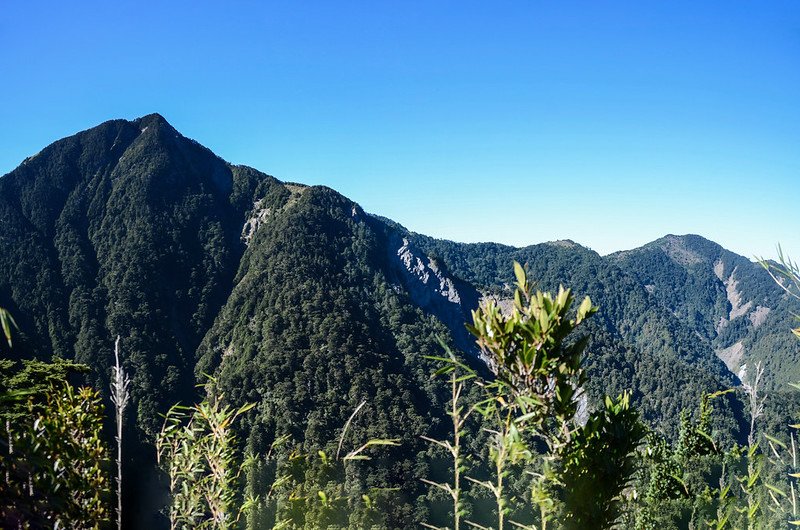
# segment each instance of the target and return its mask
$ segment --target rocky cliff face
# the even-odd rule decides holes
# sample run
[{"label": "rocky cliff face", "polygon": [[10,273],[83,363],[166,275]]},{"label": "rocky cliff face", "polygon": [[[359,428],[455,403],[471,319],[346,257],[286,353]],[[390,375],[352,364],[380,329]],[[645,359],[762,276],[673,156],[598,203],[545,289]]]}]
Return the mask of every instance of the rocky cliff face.
[{"label": "rocky cliff face", "polygon": [[478,349],[471,334],[465,329],[465,324],[471,320],[471,311],[478,307],[480,295],[474,287],[448,273],[443,264],[428,256],[406,238],[395,233],[388,238],[387,254],[394,279],[406,290],[413,303],[445,324],[450,331],[458,348],[474,356],[478,356]]}]

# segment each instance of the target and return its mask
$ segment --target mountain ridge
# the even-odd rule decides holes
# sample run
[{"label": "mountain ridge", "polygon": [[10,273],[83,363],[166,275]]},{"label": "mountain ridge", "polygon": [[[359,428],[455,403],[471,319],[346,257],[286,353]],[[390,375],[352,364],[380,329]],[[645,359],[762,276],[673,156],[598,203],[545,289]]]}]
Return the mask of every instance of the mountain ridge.
[{"label": "mountain ridge", "polygon": [[[731,371],[741,378],[747,375],[747,364],[762,362],[769,388],[774,390],[794,381],[800,376],[790,359],[797,359],[797,346],[782,333],[790,324],[791,309],[787,298],[761,265],[725,249],[718,244],[697,235],[674,236],[668,235],[637,249],[611,254],[609,258],[625,265],[649,288],[659,303],[689,323],[704,340],[712,345]],[[775,354],[795,354],[788,359],[778,359]]]},{"label": "mountain ridge", "polygon": [[[79,160],[100,159],[99,167],[82,168],[83,173],[104,171],[111,174],[111,181],[136,173],[135,169],[124,166],[126,155],[135,159],[141,149],[147,148],[149,158],[165,156],[165,151],[172,150],[172,157],[185,164],[181,171],[159,173],[160,179],[155,180],[147,171],[134,178],[144,180],[149,194],[158,197],[164,186],[178,187],[189,183],[179,181],[180,176],[205,174],[213,196],[221,196],[234,190],[235,173],[242,176],[240,184],[248,188],[237,197],[235,218],[242,227],[239,232],[244,247],[239,246],[236,254],[244,253],[251,237],[258,232],[259,224],[266,221],[270,214],[270,206],[265,203],[268,193],[262,189],[259,193],[255,188],[269,182],[285,192],[274,192],[273,195],[289,192],[290,197],[300,196],[300,191],[288,191],[289,183],[282,183],[252,168],[229,164],[195,141],[182,136],[157,112],[131,121],[121,120],[110,120],[95,127],[54,143],[42,150],[39,155],[49,156],[51,150],[65,145],[68,153],[77,148],[74,144],[92,144],[98,135],[102,135],[109,154],[101,153],[96,148],[83,153]],[[494,278],[510,279],[508,265],[516,256],[522,260],[548,247],[568,248],[581,254],[590,253],[602,259],[596,252],[571,240],[555,241],[522,247],[492,243],[461,244],[432,238],[411,232],[394,222],[376,215],[369,216],[397,232],[396,242],[406,237],[413,246],[415,238],[426,244],[425,256],[415,256],[419,260],[429,259],[431,263],[440,262],[446,269],[455,271],[454,279],[476,286],[477,290],[501,287],[481,273],[474,274],[474,267],[464,267],[459,258],[437,259],[434,241],[480,252],[490,248],[495,255],[489,267]],[[40,233],[50,236],[57,206],[43,216],[31,210],[26,219],[46,218],[45,226],[40,221],[37,228]],[[460,312],[468,317],[480,297],[476,290]],[[18,172],[31,171],[32,160],[27,159],[24,164],[1,179],[5,181]],[[441,317],[449,323],[450,332],[460,335],[454,317]],[[693,237],[669,235],[645,245],[642,249],[679,237]],[[462,332],[459,341],[460,349],[469,349],[468,338]],[[609,257],[618,260],[620,256],[640,249],[616,253]],[[53,346],[54,353],[63,355],[63,348]],[[323,187],[305,187],[301,189],[331,189]],[[63,211],[66,200],[57,202]],[[426,303],[440,298],[426,297]],[[352,207],[354,212],[361,207],[354,203]],[[121,163],[122,169],[114,173]],[[260,192],[264,197],[255,198]]]},{"label": "mountain ridge", "polygon": [[[242,423],[242,439],[257,456],[265,454],[273,440],[285,433],[315,451],[324,449],[362,399],[369,419],[352,424],[352,437],[400,437],[404,444],[391,463],[400,471],[376,470],[408,500],[423,494],[414,477],[425,464],[421,435],[436,435],[446,422],[442,389],[430,376],[437,366],[425,356],[441,355],[440,337],[477,369],[482,369],[477,348],[463,326],[483,298],[509,299],[513,260],[524,264],[540,289],[570,286],[578,296],[590,295],[600,310],[586,326],[590,337],[588,403],[629,389],[648,422],[674,437],[682,409],[694,407],[700,394],[738,385],[737,375],[719,359],[720,351],[742,340],[742,358],[749,362],[776,342],[786,307],[744,259],[699,236],[668,236],[637,249],[605,257],[570,240],[517,247],[495,243],[456,243],[411,232],[392,220],[364,212],[359,205],[331,188],[284,182],[248,166],[230,164],[195,141],[182,136],[161,115],[153,114],[132,121],[114,120],[53,143],[0,179],[0,240],[7,251],[0,256],[0,306],[10,308],[21,327],[13,350],[0,343],[2,356],[73,358],[94,368],[87,381],[101,389],[107,388],[113,336],[122,336],[123,363],[133,376],[133,410],[130,420],[139,430],[139,441],[144,447],[160,427],[160,416],[172,403],[198,398],[194,384],[213,374],[233,405],[258,404]],[[720,400],[720,433],[737,438],[742,415],[732,397]],[[419,521],[405,500],[386,514],[402,528]],[[779,349],[763,357],[771,374],[778,374],[794,350]],[[750,319],[766,295],[770,311]],[[717,333],[714,324],[727,313],[729,323]],[[718,276],[713,256],[724,258]],[[736,306],[732,292],[743,296]]]},{"label": "mountain ridge", "polygon": [[[154,113],[132,120],[111,120],[67,138],[54,142],[32,157],[27,158],[17,169],[1,178],[5,185],[15,177],[24,179],[26,173],[33,172],[38,156],[51,157],[53,149],[62,151],[56,157],[69,158],[71,153],[82,150],[77,160],[68,160],[78,173],[109,173],[112,181],[136,173],[135,168],[127,167],[126,156],[135,158],[141,150],[149,151],[148,158],[165,156],[165,152],[172,150],[172,156],[187,166],[180,171],[160,173],[160,179],[146,182],[147,192],[155,198],[161,195],[164,186],[179,187],[188,183],[179,181],[180,176],[206,174],[206,182],[211,188],[212,195],[220,196],[234,192],[234,171],[249,182],[247,192],[238,194],[236,208],[239,220],[243,216],[241,233],[245,248],[253,234],[244,234],[248,230],[254,233],[270,214],[270,207],[263,203],[264,197],[248,202],[245,195],[255,193],[256,181],[273,178],[252,168],[228,163],[197,142],[182,136],[161,114]],[[724,249],[716,243],[694,234],[679,235],[669,234],[639,248],[613,253],[602,258],[623,264],[628,256],[650,251],[657,247],[668,254],[677,265],[694,265],[703,254],[689,248],[693,245],[701,247],[702,252],[725,256],[731,267],[717,271],[720,281],[732,285],[730,298],[737,292],[734,274],[735,267],[747,260]],[[19,222],[32,224],[40,235],[53,238],[56,213],[66,209],[66,193],[77,184],[64,177],[76,172],[61,171],[53,189],[47,189],[46,201],[33,185],[31,200],[19,202],[18,209],[23,215]],[[504,275],[508,279],[508,272],[502,273],[510,255],[534,254],[545,245],[566,247],[581,252],[595,252],[571,240],[554,241],[520,247],[489,242],[463,244],[436,239],[409,231],[397,223],[377,215],[364,213],[402,234],[426,242],[439,241],[480,252],[489,248],[505,257],[491,265],[495,278]],[[441,263],[446,268],[456,267],[456,280],[465,280],[479,289],[493,287],[486,277],[479,277],[463,267],[459,270],[458,259],[451,259]],[[755,326],[768,317],[769,307],[755,305],[761,312],[751,316]],[[98,189],[86,208],[88,217],[98,208]],[[274,180],[284,186],[296,186],[300,189],[317,188]],[[147,180],[153,177],[146,171],[136,178]],[[463,335],[460,344],[463,350],[468,346]],[[53,351],[61,355],[63,349],[54,345]],[[643,271],[633,268],[632,272],[640,277]],[[644,278],[643,285],[649,288],[653,285]],[[736,308],[728,317],[738,317],[735,311],[742,308]],[[479,297],[472,295],[471,307]],[[468,316],[469,307],[462,312]],[[97,143],[105,148],[99,151]],[[353,203],[354,210],[361,207]],[[97,260],[90,255],[88,261]],[[724,280],[719,274],[728,275]]]}]

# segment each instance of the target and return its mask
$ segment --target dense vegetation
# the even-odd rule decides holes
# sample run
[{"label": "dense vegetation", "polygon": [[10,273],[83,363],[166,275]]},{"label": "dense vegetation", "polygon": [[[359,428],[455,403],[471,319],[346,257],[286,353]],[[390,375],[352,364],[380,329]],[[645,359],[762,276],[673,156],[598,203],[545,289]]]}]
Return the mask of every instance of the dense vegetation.
[{"label": "dense vegetation", "polygon": [[[249,502],[241,521],[256,529],[283,519],[300,526],[367,526],[404,528],[420,524],[449,525],[447,494],[420,481],[448,482],[448,455],[421,437],[444,441],[450,434],[451,386],[430,375],[440,368],[441,338],[477,382],[493,379],[463,326],[483,295],[507,305],[514,295],[512,261],[524,263],[537,288],[554,292],[561,283],[598,303],[599,309],[567,342],[586,339],[586,393],[577,416],[595,429],[582,435],[587,447],[602,448],[614,421],[630,420],[633,409],[654,431],[650,439],[661,464],[673,471],[690,464],[680,440],[695,423],[699,398],[738,384],[714,352],[741,339],[748,355],[764,359],[766,388],[783,389],[775,375],[795,359],[797,347],[785,331],[789,322],[788,302],[764,271],[744,275],[746,260],[724,262],[723,279],[735,270],[742,302],[772,308],[758,327],[745,313],[715,337],[709,323],[730,308],[723,281],[714,275],[715,254],[690,271],[666,253],[604,257],[568,241],[517,249],[495,244],[468,245],[431,239],[369,214],[331,189],[282,183],[256,170],[226,163],[195,142],[181,136],[158,115],[132,121],[112,121],[49,146],[0,180],[0,302],[16,321],[13,346],[0,343],[0,355],[17,363],[2,366],[19,371],[21,359],[85,364],[89,372],[60,377],[98,389],[108,410],[114,337],[121,336],[122,363],[131,380],[124,452],[126,522],[138,526],[165,524],[156,513],[169,503],[169,488],[156,469],[154,444],[162,432],[163,416],[177,402],[196,403],[209,396],[194,387],[211,375],[228,411],[253,403],[235,422],[237,458],[247,456],[232,503]],[[749,426],[741,392],[723,394],[713,400],[714,411],[698,429],[713,433],[717,449],[745,442]],[[477,413],[464,422],[463,454],[474,458],[473,479],[487,480],[492,468],[483,448],[490,440]],[[491,525],[492,496],[473,483],[463,484],[465,508],[477,523]],[[758,422],[781,436],[798,403],[794,397],[772,402]],[[568,480],[610,480],[606,474],[587,478],[581,472],[597,456],[565,452],[575,463]],[[462,396],[467,404],[485,398],[483,386],[467,383]],[[511,497],[528,498],[530,480],[508,482]],[[539,509],[520,503],[512,517],[532,523]],[[432,268],[452,282],[448,292],[427,277]],[[111,441],[112,415],[106,414],[104,439]],[[393,442],[368,445],[354,458],[344,458],[372,440]],[[630,464],[627,451],[614,459],[621,466]],[[680,498],[673,514],[687,515]],[[544,452],[540,436],[534,452]]]},{"label": "dense vegetation", "polygon": [[[474,312],[471,328],[492,372],[487,379],[452,355],[429,358],[441,365],[434,375],[449,377],[452,432],[440,438],[420,437],[446,450],[452,458],[452,472],[440,482],[419,476],[421,482],[451,496],[452,510],[436,507],[417,523],[429,528],[544,528],[768,528],[799,524],[795,490],[799,477],[794,433],[785,441],[758,428],[765,400],[759,392],[761,371],[742,385],[748,397],[750,420],[746,446],[721,442],[712,428],[713,402],[731,391],[705,394],[696,417],[684,409],[676,443],[645,427],[625,393],[616,399],[606,396],[603,404],[582,421],[576,417],[586,374],[583,364],[588,337],[570,341],[573,331],[597,311],[587,296],[573,313],[571,292],[560,287],[556,296],[532,290],[522,266],[515,264],[517,280],[513,307],[509,314],[491,300]],[[377,486],[364,490],[351,480],[376,464],[368,453],[376,447],[402,448],[402,439],[372,438],[344,453],[350,429],[366,401],[360,403],[340,430],[338,447],[314,450],[293,445],[291,433],[274,440],[265,456],[258,459],[250,446],[243,450],[232,430],[237,417],[246,415],[254,403],[233,410],[219,390],[218,381],[209,379],[206,400],[192,407],[173,406],[157,438],[157,458],[167,475],[170,497],[166,511],[171,528],[396,528],[394,503],[402,499],[402,489]],[[87,388],[76,390],[62,378],[81,366],[32,362],[12,377],[15,391],[28,395],[27,412],[13,425],[5,422],[0,514],[5,525],[21,528],[54,527],[101,528],[109,521],[107,459],[100,424],[103,412],[97,393]],[[43,396],[35,392],[41,383],[30,378],[31,373],[42,373],[52,382]],[[782,269],[800,286],[798,269]],[[2,401],[13,404],[14,394],[6,389]],[[2,410],[8,417],[20,408],[13,405]],[[478,430],[468,428],[469,417],[477,419]],[[470,446],[469,439],[481,438],[485,443]],[[440,527],[424,521],[443,519]]]},{"label": "dense vegetation", "polygon": [[742,366],[760,361],[764,367],[768,390],[784,390],[788,383],[800,380],[800,350],[785,331],[791,323],[791,303],[763,267],[698,236],[667,236],[641,248],[612,255],[611,259],[633,273],[641,284],[648,286],[656,301],[686,324],[707,344],[718,351],[741,343],[742,357],[731,369],[738,374]]},{"label": "dense vegetation", "polygon": [[4,528],[68,528],[85,529],[101,527],[110,520],[108,457],[101,427],[104,415],[99,393],[88,387],[77,389],[67,382],[70,374],[86,371],[87,367],[60,360],[50,363],[35,361],[24,361],[20,367],[9,361],[0,362],[3,377],[0,392],[1,449],[0,466],[0,525]]},{"label": "dense vegetation", "polygon": [[[681,410],[694,404],[698,395],[730,386],[734,380],[708,345],[699,341],[691,329],[668,311],[658,306],[640,283],[623,269],[593,252],[570,242],[547,243],[519,249],[493,244],[461,244],[414,235],[421,247],[446,263],[454,273],[502,299],[510,297],[512,280],[506,264],[515,261],[528,264],[531,276],[541,288],[553,290],[561,283],[569,285],[580,295],[587,295],[602,302],[598,314],[589,325],[588,332],[592,339],[588,361],[590,378],[589,391],[593,399],[600,400],[605,392],[616,395],[630,389],[647,421],[659,425],[673,437],[677,431],[677,420]],[[726,427],[731,434],[736,428],[732,423]],[[663,378],[664,373],[673,374],[670,378]]]}]

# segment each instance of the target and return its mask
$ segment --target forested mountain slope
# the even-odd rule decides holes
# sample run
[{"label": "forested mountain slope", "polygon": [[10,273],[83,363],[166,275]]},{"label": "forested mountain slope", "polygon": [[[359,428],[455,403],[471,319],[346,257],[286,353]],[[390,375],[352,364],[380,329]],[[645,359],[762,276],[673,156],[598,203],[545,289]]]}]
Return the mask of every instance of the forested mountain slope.
[{"label": "forested mountain slope", "polygon": [[[664,253],[659,245],[605,258],[570,241],[515,248],[497,244],[459,244],[412,233],[392,221],[365,213],[358,205],[329,188],[285,183],[251,168],[229,164],[175,130],[158,114],[132,121],[114,120],[52,144],[0,180],[0,307],[10,308],[20,327],[13,350],[0,343],[2,356],[73,358],[92,367],[89,383],[106,390],[114,336],[121,335],[124,363],[133,377],[133,401],[139,440],[145,444],[162,425],[160,415],[174,402],[197,399],[196,383],[213,374],[231,404],[256,403],[242,422],[242,439],[255,455],[264,455],[274,440],[284,434],[309,450],[330,449],[356,405],[367,402],[348,432],[348,444],[375,437],[398,437],[403,445],[347,479],[350,488],[400,487],[399,498],[384,514],[399,527],[418,523],[424,516],[416,499],[426,491],[418,480],[429,464],[420,434],[436,435],[446,421],[441,384],[430,377],[436,366],[423,356],[440,354],[439,337],[462,352],[464,361],[482,370],[479,352],[463,326],[483,297],[509,298],[513,260],[525,263],[540,288],[572,287],[578,296],[589,295],[600,310],[589,324],[589,408],[603,394],[630,389],[645,418],[667,434],[674,435],[681,408],[694,406],[700,394],[738,384],[715,353],[741,340],[746,355],[760,355],[776,367],[797,352],[767,329],[784,334],[780,294],[743,259],[720,250],[694,269]],[[733,400],[726,400],[720,426],[736,437],[738,418]],[[735,283],[740,299],[734,310],[726,286]],[[723,316],[729,324],[717,330]]]},{"label": "forested mountain slope", "polygon": [[734,379],[708,345],[697,341],[692,332],[682,321],[659,306],[635,277],[596,253],[570,241],[562,241],[517,248],[490,243],[462,244],[415,235],[418,245],[447,264],[455,274],[481,287],[484,293],[502,299],[511,296],[512,270],[504,264],[515,260],[528,266],[531,278],[537,279],[540,288],[554,290],[561,284],[571,287],[579,296],[588,295],[599,305],[599,311],[590,324],[592,343],[587,361],[591,367],[590,390],[612,392],[632,389],[646,417],[653,422],[674,419],[683,407],[691,406],[701,389],[734,384]]},{"label": "forested mountain slope", "polygon": [[763,363],[768,389],[783,390],[788,383],[800,380],[800,347],[786,331],[792,324],[790,300],[761,265],[726,250],[717,244],[696,235],[676,236],[670,235],[639,248],[610,255],[609,259],[625,269],[631,271],[660,304],[695,331],[699,340],[713,348],[733,373],[743,376],[758,362]]},{"label": "forested mountain slope", "polygon": [[[444,406],[439,385],[429,377],[436,366],[422,356],[441,354],[435,338],[447,336],[447,328],[418,308],[393,279],[397,257],[384,253],[388,234],[356,205],[330,188],[289,186],[270,190],[263,204],[270,204],[243,257],[230,297],[199,349],[198,379],[204,371],[215,374],[228,398],[236,403],[257,402],[256,412],[246,419],[247,447],[256,454],[266,454],[275,439],[286,434],[305,443],[306,449],[314,453],[320,450],[336,451],[335,443],[348,416],[363,400],[367,403],[348,431],[348,446],[370,438],[397,437],[403,446],[391,452],[391,469],[362,466],[362,477],[350,477],[347,487],[364,488],[368,485],[401,488],[403,502],[388,504],[381,522],[407,528],[419,523],[412,510],[413,500],[425,491],[416,477],[423,463],[421,435],[435,433]],[[267,484],[253,484],[256,493],[266,494]],[[321,469],[306,471],[321,482]],[[314,519],[307,519],[307,525],[322,524]]]},{"label": "forested mountain slope", "polygon": [[149,479],[154,468],[152,446],[146,443],[162,425],[160,416],[172,402],[196,400],[194,373],[196,350],[226,299],[245,246],[241,239],[242,224],[259,185],[266,185],[275,180],[252,170],[231,166],[197,143],[180,135],[158,114],[132,121],[114,120],[49,145],[0,180],[0,306],[9,308],[19,325],[13,349],[0,345],[4,357],[63,357],[85,363],[93,368],[87,382],[106,393],[115,336],[121,335],[124,363],[132,378],[132,410],[127,419],[138,428],[126,438],[130,484],[142,483],[141,491],[130,487],[128,498],[152,494]]},{"label": "forested mountain slope", "polygon": [[241,220],[250,204],[255,182],[249,172],[233,168],[195,142],[182,137],[161,116],[151,115],[132,122],[117,120],[54,143],[0,180],[0,233],[4,250],[0,258],[0,301],[14,313],[22,331],[13,355],[59,356],[84,362],[97,370],[93,382],[104,388],[114,336],[121,335],[133,377],[138,423],[148,435],[161,427],[156,412],[172,401],[192,394],[195,351],[225,300],[244,246],[240,240]]}]

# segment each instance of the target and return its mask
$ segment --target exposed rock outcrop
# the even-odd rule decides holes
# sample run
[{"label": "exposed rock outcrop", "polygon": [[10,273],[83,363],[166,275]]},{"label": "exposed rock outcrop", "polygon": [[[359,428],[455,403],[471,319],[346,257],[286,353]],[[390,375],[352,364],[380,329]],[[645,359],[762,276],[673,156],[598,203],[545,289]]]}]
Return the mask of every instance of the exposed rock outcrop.
[{"label": "exposed rock outcrop", "polygon": [[731,306],[729,318],[731,320],[746,314],[752,305],[752,300],[742,304],[742,296],[739,290],[737,289],[738,283],[735,277],[737,268],[734,268],[730,276],[724,282],[726,289],[727,298]]},{"label": "exposed rock outcrop", "polygon": [[241,238],[244,243],[249,246],[251,240],[260,226],[268,219],[272,212],[271,208],[263,206],[264,200],[263,198],[255,202],[253,206],[252,212],[248,219],[244,223],[241,234]]},{"label": "exposed rock outcrop", "polygon": [[744,349],[742,341],[739,341],[734,344],[726,348],[716,350],[717,355],[725,364],[732,373],[736,374],[740,372],[742,359],[744,354]]},{"label": "exposed rock outcrop", "polygon": [[754,328],[757,328],[764,323],[772,308],[769,307],[758,305],[755,310],[748,315],[748,316],[752,323]]},{"label": "exposed rock outcrop", "polygon": [[479,351],[471,334],[466,330],[465,325],[471,318],[471,311],[477,308],[480,298],[478,291],[469,284],[449,274],[443,266],[417,248],[406,238],[390,236],[388,249],[391,271],[398,282],[405,288],[414,304],[437,318],[448,327],[458,348],[471,355],[478,356]]}]

